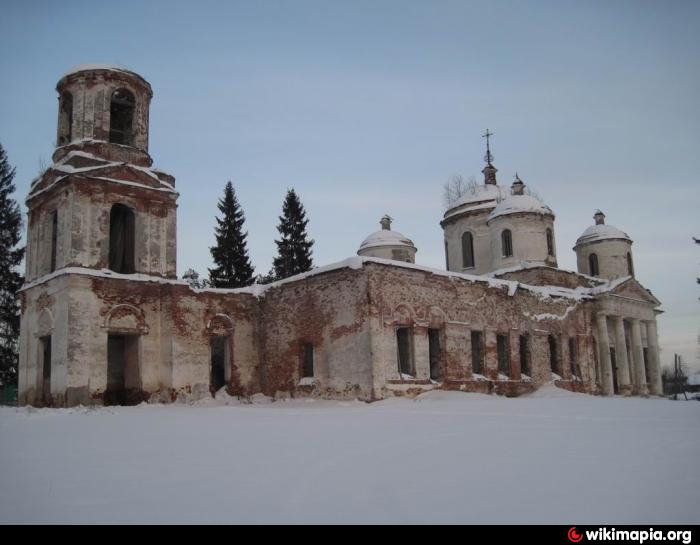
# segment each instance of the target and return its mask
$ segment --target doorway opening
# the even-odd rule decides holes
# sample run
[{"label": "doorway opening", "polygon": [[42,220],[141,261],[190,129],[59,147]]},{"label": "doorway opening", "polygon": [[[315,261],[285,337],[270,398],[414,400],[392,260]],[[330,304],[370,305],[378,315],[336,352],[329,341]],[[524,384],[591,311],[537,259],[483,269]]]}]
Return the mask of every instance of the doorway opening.
[{"label": "doorway opening", "polygon": [[213,395],[226,384],[225,371],[228,359],[228,336],[212,336],[210,343],[211,352],[210,373],[210,389]]},{"label": "doorway opening", "polygon": [[135,405],[142,401],[141,391],[139,361],[139,336],[126,334],[108,334],[107,385],[104,396],[104,405]]},{"label": "doorway opening", "polygon": [[52,353],[51,349],[52,339],[51,334],[40,338],[41,361],[42,375],[40,398],[41,398],[41,403],[45,406],[51,405],[51,381]]},{"label": "doorway opening", "polygon": [[442,370],[441,363],[442,349],[440,339],[440,329],[428,329],[429,350],[430,378],[437,381],[442,380]]},{"label": "doorway opening", "polygon": [[407,327],[401,327],[396,330],[396,334],[398,357],[399,371],[402,375],[406,375],[411,377],[415,376],[415,371],[413,359],[413,352],[411,328]]}]

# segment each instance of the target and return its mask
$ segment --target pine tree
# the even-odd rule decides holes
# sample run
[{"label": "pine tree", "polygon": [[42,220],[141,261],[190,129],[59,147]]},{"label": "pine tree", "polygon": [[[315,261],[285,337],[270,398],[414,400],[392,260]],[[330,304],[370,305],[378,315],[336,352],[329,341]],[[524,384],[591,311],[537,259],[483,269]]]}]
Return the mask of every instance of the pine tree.
[{"label": "pine tree", "polygon": [[221,288],[233,288],[244,287],[252,284],[254,270],[248,255],[246,241],[247,233],[242,230],[245,219],[244,213],[237,199],[232,183],[229,181],[225,187],[224,196],[218,203],[218,208],[223,215],[221,219],[217,216],[216,239],[216,246],[210,249],[216,267],[209,270],[211,286]]},{"label": "pine tree", "polygon": [[312,256],[312,248],[314,241],[309,239],[306,230],[308,222],[304,208],[294,189],[289,189],[283,204],[283,215],[279,218],[280,222],[277,228],[281,236],[280,240],[275,241],[278,248],[278,255],[274,258],[273,263],[276,279],[282,279],[300,273],[308,271],[313,267]]},{"label": "pine tree", "polygon": [[19,205],[10,195],[16,190],[13,181],[15,174],[15,169],[10,167],[5,151],[0,144],[0,384],[17,384],[19,321],[18,291],[23,284],[24,278],[17,270],[24,256],[24,248],[17,247],[21,237],[22,219]]}]

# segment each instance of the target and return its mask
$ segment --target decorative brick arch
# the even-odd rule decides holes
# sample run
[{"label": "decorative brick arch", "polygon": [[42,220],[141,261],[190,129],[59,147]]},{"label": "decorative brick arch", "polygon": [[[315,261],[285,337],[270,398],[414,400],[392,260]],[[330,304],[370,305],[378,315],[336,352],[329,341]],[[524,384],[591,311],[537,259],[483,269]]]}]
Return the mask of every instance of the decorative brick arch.
[{"label": "decorative brick arch", "polygon": [[139,308],[129,304],[119,304],[112,307],[106,314],[102,327],[110,331],[143,335],[148,334],[149,328],[145,321],[145,316],[143,311]]},{"label": "decorative brick arch", "polygon": [[438,329],[442,328],[447,321],[448,321],[446,313],[438,306],[432,305],[427,310],[426,320],[428,321],[428,327]]},{"label": "decorative brick arch", "polygon": [[41,310],[38,320],[37,336],[40,337],[51,335],[54,328],[55,322],[54,317],[52,311],[46,307]]},{"label": "decorative brick arch", "polygon": [[402,325],[411,326],[415,324],[416,318],[416,313],[412,306],[406,303],[402,303],[396,306],[392,314],[392,321],[394,325]]},{"label": "decorative brick arch", "polygon": [[233,331],[235,324],[234,320],[228,314],[218,313],[209,319],[206,326],[206,330],[209,335],[230,335]]}]

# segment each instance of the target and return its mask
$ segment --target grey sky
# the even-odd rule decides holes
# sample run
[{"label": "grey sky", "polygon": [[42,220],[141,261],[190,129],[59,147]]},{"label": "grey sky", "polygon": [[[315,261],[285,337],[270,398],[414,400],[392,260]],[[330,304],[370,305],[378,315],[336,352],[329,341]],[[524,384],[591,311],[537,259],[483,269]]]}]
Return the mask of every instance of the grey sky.
[{"label": "grey sky", "polygon": [[23,199],[42,159],[50,162],[57,118],[55,83],[74,64],[108,61],[129,67],[151,81],[155,94],[151,112],[151,152],[156,165],[176,175],[179,192],[179,273],[191,266],[206,274],[217,202],[226,181],[233,180],[246,213],[250,252],[258,273],[268,272],[274,251],[275,227],[286,188],[295,186],[308,210],[317,265],[351,256],[385,212],[395,217],[394,227],[413,239],[419,249],[417,263],[443,268],[441,184],[454,172],[481,179],[484,128],[494,130],[493,149],[501,183],[510,184],[515,171],[556,211],[556,239],[560,267],[576,268],[572,245],[600,207],[610,222],[631,234],[638,278],[662,300],[665,313],[659,322],[664,365],[678,352],[696,365],[699,305],[700,246],[692,244],[691,235],[700,236],[697,176],[700,171],[700,2],[557,2],[355,1],[145,2],[3,1],[0,19],[0,139],[17,171],[18,198]]}]

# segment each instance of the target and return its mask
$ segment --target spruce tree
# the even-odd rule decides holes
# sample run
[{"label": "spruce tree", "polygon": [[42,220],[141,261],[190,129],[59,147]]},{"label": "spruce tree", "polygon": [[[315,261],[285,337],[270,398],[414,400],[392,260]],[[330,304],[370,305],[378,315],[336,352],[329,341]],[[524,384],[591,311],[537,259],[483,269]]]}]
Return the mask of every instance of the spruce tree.
[{"label": "spruce tree", "polygon": [[235,288],[248,286],[253,283],[253,276],[254,270],[248,255],[246,241],[247,233],[242,230],[245,219],[244,213],[237,199],[232,183],[229,181],[225,187],[224,196],[218,203],[219,210],[223,214],[222,218],[216,217],[217,225],[215,230],[216,236],[216,245],[210,249],[215,265],[214,269],[209,269],[211,285],[218,288]]},{"label": "spruce tree", "polygon": [[281,279],[311,270],[313,266],[312,257],[312,248],[314,241],[308,238],[306,230],[308,222],[304,208],[294,189],[289,189],[283,204],[283,215],[279,218],[280,222],[277,228],[281,236],[280,240],[275,241],[278,248],[278,255],[274,258],[273,263],[276,279]]},{"label": "spruce tree", "polygon": [[15,169],[10,167],[5,151],[0,144],[0,384],[17,384],[19,322],[18,291],[22,285],[24,280],[18,269],[24,255],[24,248],[17,247],[21,237],[22,219],[19,205],[11,196],[15,189],[13,181],[15,174]]}]

